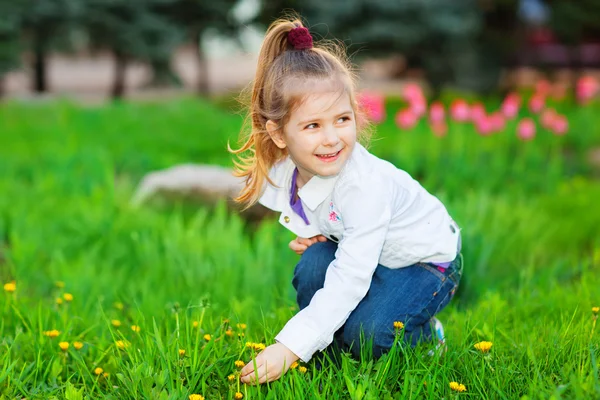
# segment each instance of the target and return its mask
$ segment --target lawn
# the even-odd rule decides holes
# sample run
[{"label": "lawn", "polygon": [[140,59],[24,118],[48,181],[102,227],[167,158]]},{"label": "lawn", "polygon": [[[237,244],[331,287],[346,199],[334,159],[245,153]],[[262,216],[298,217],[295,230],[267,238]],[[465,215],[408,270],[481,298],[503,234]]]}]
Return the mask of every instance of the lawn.
[{"label": "lawn", "polygon": [[[415,176],[427,189],[442,200],[463,231],[464,277],[454,302],[439,315],[446,328],[448,352],[428,358],[426,345],[411,349],[400,344],[378,360],[343,358],[342,366],[317,369],[313,361],[297,366],[278,381],[258,387],[239,384],[235,361],[249,361],[262,344],[267,345],[297,309],[290,277],[299,257],[286,247],[292,235],[271,218],[252,228],[222,204],[212,207],[156,199],[138,208],[129,203],[137,184],[146,172],[188,162],[232,165],[225,143],[236,140],[243,118],[231,111],[230,102],[189,99],[152,103],[118,103],[90,108],[61,101],[33,104],[12,102],[0,105],[0,282],[5,286],[0,295],[0,399],[187,399],[194,393],[209,399],[267,399],[308,398],[395,399],[399,398],[600,399],[600,331],[593,308],[600,305],[600,173],[589,161],[588,150],[600,146],[600,103],[581,106],[567,100],[552,105],[569,118],[569,132],[559,136],[538,125],[534,140],[521,140],[516,135],[518,119],[508,120],[502,132],[481,136],[470,123],[449,122],[447,136],[435,136],[424,118],[413,129],[399,129],[393,121],[401,100],[387,99],[387,118],[376,127],[371,151]],[[494,344],[487,353],[474,346],[484,340]],[[499,106],[492,98],[485,103],[490,109]],[[465,392],[456,391],[453,382],[464,385]],[[520,117],[530,114],[523,106]]]}]

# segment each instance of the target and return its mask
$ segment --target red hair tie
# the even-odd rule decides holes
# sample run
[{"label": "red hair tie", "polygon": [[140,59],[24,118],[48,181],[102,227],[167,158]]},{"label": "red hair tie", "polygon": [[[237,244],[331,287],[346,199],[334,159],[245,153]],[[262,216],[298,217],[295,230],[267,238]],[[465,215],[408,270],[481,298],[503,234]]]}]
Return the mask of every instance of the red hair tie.
[{"label": "red hair tie", "polygon": [[308,29],[304,27],[297,27],[290,30],[287,37],[290,44],[292,44],[296,50],[300,50],[309,49],[313,47],[313,40],[310,34]]}]

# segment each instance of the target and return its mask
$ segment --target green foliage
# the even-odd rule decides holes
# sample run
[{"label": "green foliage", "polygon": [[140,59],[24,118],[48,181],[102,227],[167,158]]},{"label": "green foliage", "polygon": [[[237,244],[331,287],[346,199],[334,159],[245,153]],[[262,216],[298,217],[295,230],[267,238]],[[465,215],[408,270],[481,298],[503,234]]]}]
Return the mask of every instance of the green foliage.
[{"label": "green foliage", "polygon": [[[268,343],[296,310],[290,280],[297,256],[286,247],[292,235],[274,220],[267,220],[250,234],[239,216],[228,213],[224,205],[184,212],[188,205],[178,204],[167,210],[157,207],[133,208],[129,203],[135,185],[147,171],[187,162],[232,164],[224,144],[236,138],[242,119],[203,101],[185,100],[171,103],[141,104],[116,103],[97,108],[83,108],[63,102],[39,105],[8,103],[0,111],[0,283],[16,280],[16,292],[0,292],[0,392],[4,398],[131,399],[148,398],[181,399],[197,392],[209,398],[232,398],[237,390],[247,398],[351,398],[355,399],[452,398],[449,382],[464,383],[467,396],[478,398],[599,398],[600,335],[590,307],[599,306],[600,264],[600,209],[596,206],[600,185],[581,153],[600,144],[597,104],[584,108],[563,104],[561,111],[570,117],[571,131],[563,138],[541,130],[533,142],[519,142],[511,125],[502,133],[489,137],[478,136],[470,126],[451,123],[447,138],[435,138],[424,124],[409,132],[400,132],[389,121],[379,126],[372,151],[411,173],[444,202],[463,230],[465,274],[456,299],[442,314],[450,350],[443,356],[427,357],[428,344],[411,350],[400,344],[377,361],[343,358],[340,369],[328,364],[320,371],[309,361],[306,374],[295,368],[270,386],[254,387],[227,381],[227,376],[235,373],[234,360],[250,361],[254,350],[245,346],[245,341]],[[483,339],[494,343],[489,354],[482,354],[472,346]],[[61,332],[55,339],[42,333],[53,328]],[[61,340],[71,343],[68,351],[59,350]],[[397,102],[389,101],[389,112],[397,108]],[[75,341],[84,343],[79,351],[72,346]],[[64,293],[73,294],[73,301],[66,301]]]},{"label": "green foliage", "polygon": [[258,19],[266,25],[281,15],[277,12],[285,8],[293,9],[305,17],[312,32],[318,37],[334,38],[343,41],[349,49],[350,53],[358,57],[369,56],[385,56],[395,53],[404,54],[411,66],[424,68],[428,79],[437,90],[447,85],[474,91],[488,91],[497,86],[500,70],[514,46],[517,1],[511,0],[492,2],[479,2],[472,0],[436,0],[422,1],[404,0],[400,1],[380,0],[342,0],[328,1],[308,0],[303,2],[291,1],[263,2],[263,10]]}]

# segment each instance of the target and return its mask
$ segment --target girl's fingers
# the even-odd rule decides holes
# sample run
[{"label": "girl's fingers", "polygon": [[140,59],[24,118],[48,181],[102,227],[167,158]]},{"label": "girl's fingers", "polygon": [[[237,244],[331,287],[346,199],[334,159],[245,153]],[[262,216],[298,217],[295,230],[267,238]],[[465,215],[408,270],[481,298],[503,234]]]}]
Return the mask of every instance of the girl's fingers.
[{"label": "girl's fingers", "polygon": [[242,377],[242,382],[249,384],[261,383],[261,380],[265,377],[266,373],[267,375],[266,366],[262,365],[259,367],[250,374],[244,377]]},{"label": "girl's fingers", "polygon": [[263,384],[264,383],[273,381],[279,378],[276,373],[272,373],[271,371],[267,371],[267,373],[259,379],[259,384]]},{"label": "girl's fingers", "polygon": [[316,236],[318,241],[321,242],[326,242],[327,240],[327,238],[323,235],[320,235]]},{"label": "girl's fingers", "polygon": [[309,246],[313,243],[311,239],[307,238],[302,238],[298,237],[297,239],[298,243],[302,245]]},{"label": "girl's fingers", "polygon": [[[249,377],[253,377],[255,373],[254,362],[254,360],[251,360],[247,365],[243,367],[240,373],[242,380],[244,378],[248,379]],[[262,363],[259,359],[256,359],[256,369],[260,371],[260,367],[261,368],[263,364]]]},{"label": "girl's fingers", "polygon": [[290,249],[294,251],[299,254],[301,254],[306,250],[307,246],[299,243],[295,240],[292,240],[289,245]]}]

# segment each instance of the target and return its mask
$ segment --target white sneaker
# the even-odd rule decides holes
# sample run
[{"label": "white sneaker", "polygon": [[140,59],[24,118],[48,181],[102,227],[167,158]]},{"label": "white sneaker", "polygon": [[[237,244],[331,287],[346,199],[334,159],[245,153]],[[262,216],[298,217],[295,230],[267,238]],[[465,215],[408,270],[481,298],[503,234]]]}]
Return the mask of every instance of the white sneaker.
[{"label": "white sneaker", "polygon": [[434,338],[437,342],[435,346],[435,350],[430,350],[427,355],[433,356],[436,352],[441,350],[444,354],[447,349],[443,325],[440,320],[435,317],[432,318],[433,326],[433,334]]}]

